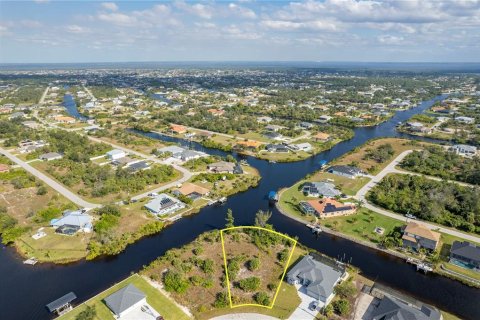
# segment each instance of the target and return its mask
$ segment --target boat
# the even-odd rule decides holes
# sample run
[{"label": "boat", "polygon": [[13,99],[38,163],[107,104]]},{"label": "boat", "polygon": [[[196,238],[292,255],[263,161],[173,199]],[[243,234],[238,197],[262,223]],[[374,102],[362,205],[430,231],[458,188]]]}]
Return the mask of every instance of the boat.
[{"label": "boat", "polygon": [[249,163],[244,159],[240,161],[241,166],[242,165],[249,166]]},{"label": "boat", "polygon": [[323,169],[327,164],[328,163],[327,160],[322,160],[318,163],[320,164],[320,168]]},{"label": "boat", "polygon": [[223,197],[219,199],[216,201],[216,204],[220,205],[224,204],[227,200],[227,198],[225,197]]},{"label": "boat", "polygon": [[277,162],[274,160],[271,160],[268,162],[273,164]]},{"label": "boat", "polygon": [[278,202],[279,196],[278,198],[278,193],[275,191],[270,191],[268,194],[268,199],[271,204]]}]

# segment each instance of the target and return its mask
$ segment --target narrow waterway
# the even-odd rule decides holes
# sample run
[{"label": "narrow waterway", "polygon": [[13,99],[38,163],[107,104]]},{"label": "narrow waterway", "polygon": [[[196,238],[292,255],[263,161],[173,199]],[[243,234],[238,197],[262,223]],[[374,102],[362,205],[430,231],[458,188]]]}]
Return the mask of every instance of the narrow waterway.
[{"label": "narrow waterway", "polygon": [[84,121],[88,120],[88,118],[80,113],[77,106],[76,102],[73,96],[72,95],[67,93],[64,96],[63,106],[65,107],[68,114],[75,118],[79,120]]},{"label": "narrow waterway", "polygon": [[[129,275],[132,272],[137,271],[170,248],[178,247],[190,242],[203,232],[224,227],[226,209],[231,207],[235,216],[235,224],[240,225],[253,224],[255,212],[260,209],[271,209],[265,196],[269,191],[292,185],[306,175],[316,170],[321,159],[330,161],[359,146],[371,138],[386,136],[399,136],[395,130],[395,125],[426,109],[442,97],[437,98],[423,103],[415,109],[399,112],[389,121],[374,127],[355,129],[355,137],[337,145],[330,150],[301,162],[273,164],[247,156],[248,162],[259,170],[262,178],[258,187],[230,197],[223,207],[206,207],[197,214],[181,219],[157,235],[146,238],[130,246],[121,255],[88,262],[84,261],[64,266],[45,264],[32,267],[24,266],[12,248],[3,247],[0,251],[0,301],[1,319],[44,319],[49,317],[44,305],[70,291],[75,292],[81,301],[85,300]],[[480,319],[480,309],[477,304],[480,299],[480,290],[468,287],[443,277],[418,273],[409,265],[398,259],[344,239],[322,234],[316,237],[302,224],[288,218],[274,209],[271,222],[277,230],[299,238],[300,242],[327,255],[347,261],[360,268],[363,274],[371,279],[399,290],[458,315],[465,319]],[[226,155],[218,150],[205,148],[195,143],[189,143],[192,148],[199,149],[212,154]],[[151,137],[169,141],[187,142],[153,133],[147,133]]]}]

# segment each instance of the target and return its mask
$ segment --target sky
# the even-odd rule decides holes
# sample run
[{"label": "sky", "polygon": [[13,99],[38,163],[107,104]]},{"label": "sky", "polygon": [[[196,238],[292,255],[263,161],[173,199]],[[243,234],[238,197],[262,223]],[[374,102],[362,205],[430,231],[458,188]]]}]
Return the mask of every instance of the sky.
[{"label": "sky", "polygon": [[480,62],[480,0],[412,0],[390,1],[371,0],[273,1],[248,0],[230,1],[118,1],[114,2],[53,0],[21,1],[2,1],[0,3],[0,63],[112,62],[135,61],[348,61],[371,62]]}]

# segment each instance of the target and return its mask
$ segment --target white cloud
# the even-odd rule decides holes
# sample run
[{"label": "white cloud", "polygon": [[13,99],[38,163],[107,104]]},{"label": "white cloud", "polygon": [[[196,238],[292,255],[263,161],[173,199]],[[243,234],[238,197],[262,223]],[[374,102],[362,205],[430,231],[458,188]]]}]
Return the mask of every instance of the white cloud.
[{"label": "white cloud", "polygon": [[194,15],[204,19],[210,19],[212,18],[214,14],[213,13],[214,9],[210,6],[199,3],[198,3],[191,5],[188,4],[184,1],[177,1],[175,4],[176,7],[186,12]]},{"label": "white cloud", "polygon": [[20,25],[27,28],[39,28],[43,26],[44,25],[40,22],[36,20],[32,20],[26,19],[20,21]]},{"label": "white cloud", "polygon": [[400,36],[386,35],[382,35],[377,38],[380,43],[390,45],[398,45],[403,43],[404,41],[404,37]]},{"label": "white cloud", "polygon": [[252,10],[248,8],[240,6],[234,3],[230,3],[228,6],[229,10],[234,14],[239,16],[243,18],[251,19],[255,19],[257,17],[256,13]]},{"label": "white cloud", "polygon": [[66,30],[70,33],[79,34],[86,33],[90,31],[88,28],[82,27],[78,25],[68,25],[66,28]]},{"label": "white cloud", "polygon": [[137,19],[135,17],[127,15],[128,14],[118,13],[101,13],[97,16],[99,20],[121,26],[133,26],[137,23]]},{"label": "white cloud", "polygon": [[112,11],[118,11],[119,8],[118,7],[114,2],[103,2],[101,5],[104,9]]},{"label": "white cloud", "polygon": [[286,31],[304,30],[317,31],[338,31],[340,26],[336,23],[332,21],[324,21],[316,20],[312,21],[300,22],[281,20],[266,20],[261,22],[261,25],[268,29]]}]

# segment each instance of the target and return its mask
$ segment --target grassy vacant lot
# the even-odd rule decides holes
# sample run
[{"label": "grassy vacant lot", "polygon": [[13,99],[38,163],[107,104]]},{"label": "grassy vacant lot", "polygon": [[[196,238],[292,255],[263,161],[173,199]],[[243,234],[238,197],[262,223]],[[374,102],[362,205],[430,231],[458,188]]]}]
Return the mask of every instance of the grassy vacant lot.
[{"label": "grassy vacant lot", "polygon": [[[169,250],[165,255],[152,262],[142,273],[150,278],[163,284],[166,290],[170,290],[173,298],[179,303],[189,308],[197,319],[208,319],[212,317],[225,314],[245,312],[252,312],[266,314],[286,320],[300,302],[294,287],[285,283],[281,284],[280,291],[273,309],[268,309],[261,307],[246,307],[231,309],[229,305],[225,279],[224,263],[219,231],[212,231],[201,235],[191,243],[181,248]],[[179,278],[177,284],[182,284],[175,290],[166,285],[167,274],[176,274]],[[299,256],[305,254],[305,250],[297,247],[292,258],[292,263],[297,260]],[[240,250],[244,246],[252,247],[253,243],[242,243],[233,249]],[[271,277],[278,280],[281,274],[264,275],[266,280]],[[246,269],[244,264],[241,269]]]},{"label": "grassy vacant lot", "polygon": [[378,243],[382,236],[375,232],[375,227],[380,227],[385,229],[384,235],[387,235],[397,227],[404,225],[403,222],[374,212],[364,208],[360,208],[355,215],[339,217],[335,217],[323,220],[319,220],[321,224],[327,227],[362,240],[366,240],[371,242]]},{"label": "grassy vacant lot", "polygon": [[121,127],[115,130],[104,130],[107,131],[105,136],[98,136],[101,140],[106,142],[111,143],[143,153],[147,155],[151,154],[152,150],[164,147],[166,145],[158,140],[139,135],[125,130],[126,128]]},{"label": "grassy vacant lot", "polygon": [[35,230],[28,232],[20,237],[16,242],[16,246],[25,258],[34,257],[43,262],[48,262],[65,263],[82,259],[87,255],[87,246],[92,234],[78,233],[72,236],[56,234],[53,228],[48,227],[43,230],[47,235],[41,239],[35,240],[30,236],[37,232]]},{"label": "grassy vacant lot", "polygon": [[[420,149],[426,144],[422,142],[419,142],[406,139],[390,138],[383,138],[374,140],[368,142],[362,146],[355,149],[335,161],[335,164],[344,165],[355,163],[358,167],[367,172],[367,171],[373,174],[376,174],[384,168],[403,151],[415,149]],[[390,144],[395,152],[390,159],[382,163],[379,163],[372,159],[365,159],[365,156],[368,150],[373,150],[384,144]]]},{"label": "grassy vacant lot", "polygon": [[135,274],[87,301],[78,306],[68,313],[57,319],[60,320],[75,320],[77,315],[89,306],[94,306],[96,311],[96,316],[93,320],[101,320],[116,319],[102,300],[111,294],[129,284],[133,284],[147,296],[147,302],[167,320],[185,320],[189,318],[178,306],[167,297],[151,285],[137,274]]}]

